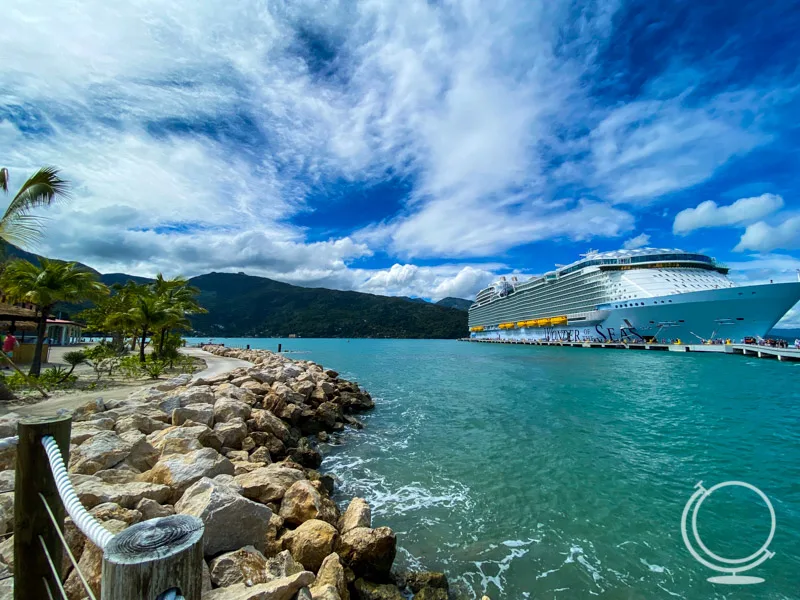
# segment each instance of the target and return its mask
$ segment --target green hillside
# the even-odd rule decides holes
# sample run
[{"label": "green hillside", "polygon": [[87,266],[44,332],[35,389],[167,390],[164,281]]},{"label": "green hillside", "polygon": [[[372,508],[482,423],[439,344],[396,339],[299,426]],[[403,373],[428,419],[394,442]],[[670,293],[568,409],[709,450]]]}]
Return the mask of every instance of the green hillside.
[{"label": "green hillside", "polygon": [[467,315],[462,311],[426,303],[412,302],[402,298],[316,288],[304,288],[244,274],[211,273],[190,279],[190,283],[201,290],[199,301],[210,313],[191,318],[198,336],[248,336],[281,337],[293,334],[304,337],[452,338],[463,336],[467,328]]},{"label": "green hillside", "polygon": [[447,297],[440,300],[435,303],[436,305],[446,307],[453,308],[466,311],[473,303],[473,301],[460,298],[452,297]]}]

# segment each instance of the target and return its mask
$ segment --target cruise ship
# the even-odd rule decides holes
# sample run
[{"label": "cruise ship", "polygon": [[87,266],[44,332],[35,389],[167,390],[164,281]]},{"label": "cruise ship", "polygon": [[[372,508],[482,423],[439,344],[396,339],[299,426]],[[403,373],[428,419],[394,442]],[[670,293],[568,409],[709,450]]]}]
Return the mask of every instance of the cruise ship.
[{"label": "cruise ship", "polygon": [[469,311],[469,329],[471,338],[558,341],[681,341],[688,343],[719,339],[740,341],[745,337],[763,337],[800,299],[800,281],[738,286],[728,278],[728,268],[708,256],[675,249],[642,248],[607,252],[590,251],[575,262],[521,282],[515,277],[503,277],[478,293]]}]

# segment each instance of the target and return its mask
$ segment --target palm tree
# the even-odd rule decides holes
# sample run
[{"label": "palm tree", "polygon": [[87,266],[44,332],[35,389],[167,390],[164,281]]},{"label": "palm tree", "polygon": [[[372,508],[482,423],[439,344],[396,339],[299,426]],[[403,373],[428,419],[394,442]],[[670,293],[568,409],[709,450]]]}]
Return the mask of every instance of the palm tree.
[{"label": "palm tree", "polygon": [[[40,169],[23,184],[14,196],[0,220],[0,238],[9,243],[20,246],[30,245],[40,239],[42,228],[42,218],[32,214],[35,209],[50,205],[59,200],[67,200],[70,196],[69,183],[60,178],[58,169],[48,166]],[[9,173],[7,168],[0,168],[0,188],[8,194]]]},{"label": "palm tree", "polygon": [[141,336],[139,352],[140,362],[145,363],[145,351],[147,336],[161,329],[181,316],[175,308],[168,305],[152,291],[148,289],[147,293],[143,293],[136,298],[134,306],[129,312],[132,321],[136,323],[138,332]]},{"label": "palm tree", "polygon": [[185,315],[207,313],[206,309],[202,308],[197,301],[196,297],[200,292],[197,288],[190,286],[185,278],[179,276],[172,279],[166,279],[159,272],[153,285],[153,289],[156,295],[165,304],[172,309],[172,318],[166,320],[159,331],[158,353],[162,354],[167,333],[171,330],[188,328],[190,324]]},{"label": "palm tree", "polygon": [[63,262],[40,258],[40,265],[35,265],[25,260],[17,259],[7,264],[0,278],[0,287],[6,295],[18,302],[29,302],[37,305],[37,339],[35,352],[29,375],[39,376],[41,368],[41,356],[46,330],[47,317],[57,302],[79,303],[88,300],[99,299],[108,293],[108,288],[95,279],[94,274],[80,268],[73,262]]}]

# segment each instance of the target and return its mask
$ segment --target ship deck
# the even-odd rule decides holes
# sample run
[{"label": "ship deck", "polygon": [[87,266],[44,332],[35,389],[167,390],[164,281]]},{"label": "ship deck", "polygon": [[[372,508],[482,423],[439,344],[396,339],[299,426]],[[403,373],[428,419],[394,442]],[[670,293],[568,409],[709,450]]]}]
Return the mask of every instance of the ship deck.
[{"label": "ship deck", "polygon": [[541,341],[461,338],[459,341],[482,343],[545,346],[554,346],[584,348],[611,349],[644,350],[656,351],[716,353],[747,356],[791,362],[800,361],[800,349],[788,348],[778,348],[747,344],[671,344],[649,343],[601,342]]}]

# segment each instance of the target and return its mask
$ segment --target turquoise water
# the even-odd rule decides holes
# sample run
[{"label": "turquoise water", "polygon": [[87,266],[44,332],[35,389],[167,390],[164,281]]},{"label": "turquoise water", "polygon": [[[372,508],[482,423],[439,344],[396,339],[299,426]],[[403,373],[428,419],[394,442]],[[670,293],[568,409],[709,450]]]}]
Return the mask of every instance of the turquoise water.
[{"label": "turquoise water", "polygon": [[[359,494],[371,501],[375,525],[390,525],[399,535],[402,563],[446,571],[460,590],[488,594],[493,600],[524,598],[598,598],[617,599],[690,598],[800,598],[800,365],[732,356],[474,344],[451,341],[297,339],[293,340],[231,340],[227,343],[275,349],[279,341],[298,358],[314,360],[365,386],[377,401],[377,409],[366,418],[367,430],[349,433],[341,446],[325,447],[325,468],[341,478],[340,499]],[[715,585],[705,580],[715,573],[694,561],[681,540],[680,521],[683,508],[701,479],[707,487],[728,480],[744,480],[762,489],[773,503],[778,522],[770,549],[777,555],[748,574],[764,577],[765,583],[749,587]],[[704,501],[697,525],[706,547],[726,558],[744,557],[758,550],[769,533],[769,511],[754,493],[742,488],[724,488]]]}]

